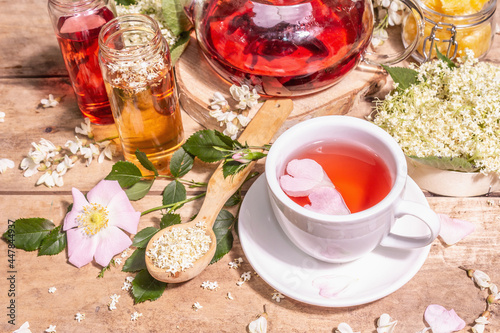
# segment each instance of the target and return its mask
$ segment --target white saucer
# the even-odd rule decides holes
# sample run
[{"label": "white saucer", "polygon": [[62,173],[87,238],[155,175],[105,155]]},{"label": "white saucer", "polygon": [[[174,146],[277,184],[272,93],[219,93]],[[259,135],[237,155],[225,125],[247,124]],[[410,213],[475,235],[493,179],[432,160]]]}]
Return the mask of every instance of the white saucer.
[{"label": "white saucer", "polygon": [[[430,250],[430,245],[424,248],[408,250],[378,247],[371,253],[353,262],[341,264],[333,264],[320,261],[299,250],[285,235],[274,216],[269,201],[265,176],[261,175],[250,188],[243,201],[239,216],[239,235],[243,250],[248,260],[260,277],[276,290],[289,297],[308,304],[327,307],[346,307],[368,303],[385,297],[403,286],[416,274],[425,261]],[[424,235],[429,231],[423,223],[410,215],[397,220],[392,232],[403,235]],[[405,199],[428,205],[427,200],[415,182],[408,177]]]}]

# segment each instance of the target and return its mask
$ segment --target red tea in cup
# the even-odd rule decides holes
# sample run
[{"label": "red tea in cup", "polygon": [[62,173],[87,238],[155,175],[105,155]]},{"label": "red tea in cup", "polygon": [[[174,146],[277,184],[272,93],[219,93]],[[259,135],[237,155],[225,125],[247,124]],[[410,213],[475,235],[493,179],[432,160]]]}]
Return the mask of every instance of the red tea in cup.
[{"label": "red tea in cup", "polygon": [[[322,166],[323,169],[342,196],[351,213],[359,212],[367,209],[375,205],[386,197],[392,187],[393,181],[389,169],[380,156],[368,147],[361,144],[345,141],[336,140],[330,142],[324,141],[316,142],[305,147],[298,151],[290,160],[297,159],[312,159]],[[288,196],[295,202],[303,207],[311,203],[308,196],[300,197],[296,197]]]}]

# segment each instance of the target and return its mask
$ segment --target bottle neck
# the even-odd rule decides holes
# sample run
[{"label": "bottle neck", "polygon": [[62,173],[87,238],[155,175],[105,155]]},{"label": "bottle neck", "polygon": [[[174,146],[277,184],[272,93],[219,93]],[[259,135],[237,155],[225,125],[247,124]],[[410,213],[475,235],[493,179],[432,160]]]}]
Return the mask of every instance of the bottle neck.
[{"label": "bottle neck", "polygon": [[128,61],[140,59],[147,61],[158,56],[166,46],[166,42],[161,33],[160,27],[156,21],[147,15],[137,14],[130,14],[117,17],[106,24],[102,29],[99,36],[99,43],[101,55],[111,61]]},{"label": "bottle neck", "polygon": [[81,13],[100,8],[104,7],[108,4],[109,0],[49,0],[49,6],[56,8],[60,11],[66,13],[70,13],[74,14]]}]

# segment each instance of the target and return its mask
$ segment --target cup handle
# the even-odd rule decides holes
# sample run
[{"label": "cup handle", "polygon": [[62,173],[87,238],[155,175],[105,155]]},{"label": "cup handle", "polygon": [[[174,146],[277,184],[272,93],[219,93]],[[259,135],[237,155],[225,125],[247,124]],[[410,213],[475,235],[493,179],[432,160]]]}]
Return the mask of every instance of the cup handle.
[{"label": "cup handle", "polygon": [[374,65],[393,65],[402,61],[409,57],[418,45],[420,40],[424,34],[424,24],[425,26],[424,17],[422,11],[420,7],[417,3],[412,0],[399,0],[402,4],[406,6],[415,19],[417,30],[413,43],[409,44],[403,51],[390,54],[380,54],[375,52],[365,51],[363,54],[363,61],[369,64]]},{"label": "cup handle", "polygon": [[414,237],[398,235],[391,232],[383,239],[380,245],[387,247],[412,249],[424,247],[432,243],[438,236],[440,229],[440,220],[436,213],[429,208],[417,203],[401,200],[395,210],[395,218],[399,218],[405,215],[411,215],[419,219],[426,224],[430,232],[430,234],[426,236],[418,236]]}]

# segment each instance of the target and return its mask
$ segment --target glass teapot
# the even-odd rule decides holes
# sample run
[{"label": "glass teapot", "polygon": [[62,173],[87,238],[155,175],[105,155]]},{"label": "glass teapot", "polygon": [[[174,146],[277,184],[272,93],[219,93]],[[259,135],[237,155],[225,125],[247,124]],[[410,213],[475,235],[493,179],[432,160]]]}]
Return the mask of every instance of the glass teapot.
[{"label": "glass teapot", "polygon": [[391,64],[406,58],[414,49],[422,32],[422,15],[417,5],[411,0],[400,0],[410,9],[406,12],[414,16],[417,23],[416,40],[404,50],[392,55],[381,55],[371,54],[367,51],[374,28],[374,20],[372,0],[192,0],[185,4],[185,9],[194,24],[198,43],[206,59],[219,75],[226,80],[239,85],[246,84],[256,88],[259,94],[269,96],[298,96],[316,92],[331,86],[339,81],[363,59],[369,62]]}]

